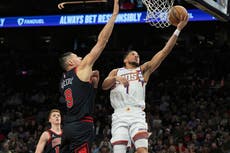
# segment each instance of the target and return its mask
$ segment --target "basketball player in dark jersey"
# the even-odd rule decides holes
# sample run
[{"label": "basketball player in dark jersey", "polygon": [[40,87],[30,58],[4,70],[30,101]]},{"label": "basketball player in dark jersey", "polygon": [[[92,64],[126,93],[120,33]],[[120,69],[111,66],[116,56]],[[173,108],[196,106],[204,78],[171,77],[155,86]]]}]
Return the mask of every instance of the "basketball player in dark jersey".
[{"label": "basketball player in dark jersey", "polygon": [[94,136],[93,121],[93,108],[96,91],[99,79],[99,71],[93,71],[92,68],[95,62],[98,58],[104,49],[111,35],[114,25],[117,16],[119,11],[119,4],[118,0],[114,0],[114,6],[112,15],[100,33],[96,45],[92,49],[83,59],[75,54],[71,52],[64,53],[60,59],[60,63],[62,67],[65,71],[63,74],[60,84],[60,90],[63,97],[64,97],[67,109],[66,118],[64,119],[63,134],[61,148],[61,153],[89,153]]},{"label": "basketball player in dark jersey", "polygon": [[43,132],[41,136],[40,137],[38,144],[37,144],[35,153],[60,153],[61,135],[62,135],[61,124],[61,117],[60,110],[56,109],[52,109],[49,114],[49,121],[51,125],[51,128]]}]

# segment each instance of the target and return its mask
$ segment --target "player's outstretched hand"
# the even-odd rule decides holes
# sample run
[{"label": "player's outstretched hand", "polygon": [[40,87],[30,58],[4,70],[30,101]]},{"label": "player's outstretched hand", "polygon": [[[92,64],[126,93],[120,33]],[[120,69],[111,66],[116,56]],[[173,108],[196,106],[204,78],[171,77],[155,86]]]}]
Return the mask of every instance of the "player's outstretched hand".
[{"label": "player's outstretched hand", "polygon": [[179,30],[182,30],[187,24],[189,19],[189,15],[188,15],[183,18],[182,19],[177,26],[178,31]]}]

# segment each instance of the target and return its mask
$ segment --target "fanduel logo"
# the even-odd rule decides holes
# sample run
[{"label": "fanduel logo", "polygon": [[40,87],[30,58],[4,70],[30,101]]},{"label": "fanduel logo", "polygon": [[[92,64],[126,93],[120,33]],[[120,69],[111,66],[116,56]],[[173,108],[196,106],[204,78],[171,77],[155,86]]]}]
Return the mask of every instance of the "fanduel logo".
[{"label": "fanduel logo", "polygon": [[3,27],[4,26],[5,18],[0,18],[0,27]]},{"label": "fanduel logo", "polygon": [[23,25],[24,24],[44,24],[44,19],[30,19],[18,18],[18,20],[17,21],[19,26]]},{"label": "fanduel logo", "polygon": [[19,18],[17,21],[18,25],[21,26],[23,24],[24,20],[24,18]]}]

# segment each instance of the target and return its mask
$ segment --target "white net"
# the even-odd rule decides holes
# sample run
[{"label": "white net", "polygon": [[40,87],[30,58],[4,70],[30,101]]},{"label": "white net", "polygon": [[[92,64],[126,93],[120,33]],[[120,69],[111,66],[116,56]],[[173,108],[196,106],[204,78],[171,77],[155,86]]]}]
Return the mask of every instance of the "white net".
[{"label": "white net", "polygon": [[147,9],[146,22],[148,22],[151,26],[155,26],[157,28],[164,28],[170,26],[170,23],[168,21],[168,13],[171,7],[173,6],[174,0],[142,0],[143,4],[145,5]]}]

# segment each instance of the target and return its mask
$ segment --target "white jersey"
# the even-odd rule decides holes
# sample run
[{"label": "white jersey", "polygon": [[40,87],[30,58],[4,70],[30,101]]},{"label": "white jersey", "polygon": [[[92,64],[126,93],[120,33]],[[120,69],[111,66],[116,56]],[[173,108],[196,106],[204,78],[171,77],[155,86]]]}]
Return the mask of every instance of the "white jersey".
[{"label": "white jersey", "polygon": [[117,76],[121,76],[126,78],[129,82],[129,86],[128,87],[124,87],[124,85],[119,83],[120,82],[116,82],[115,86],[111,89],[110,93],[110,97],[111,105],[115,110],[121,108],[125,108],[126,106],[141,107],[143,110],[145,107],[145,89],[146,83],[142,74],[140,67],[138,67],[134,69],[127,69],[123,67],[124,68],[119,68],[117,72]]}]

